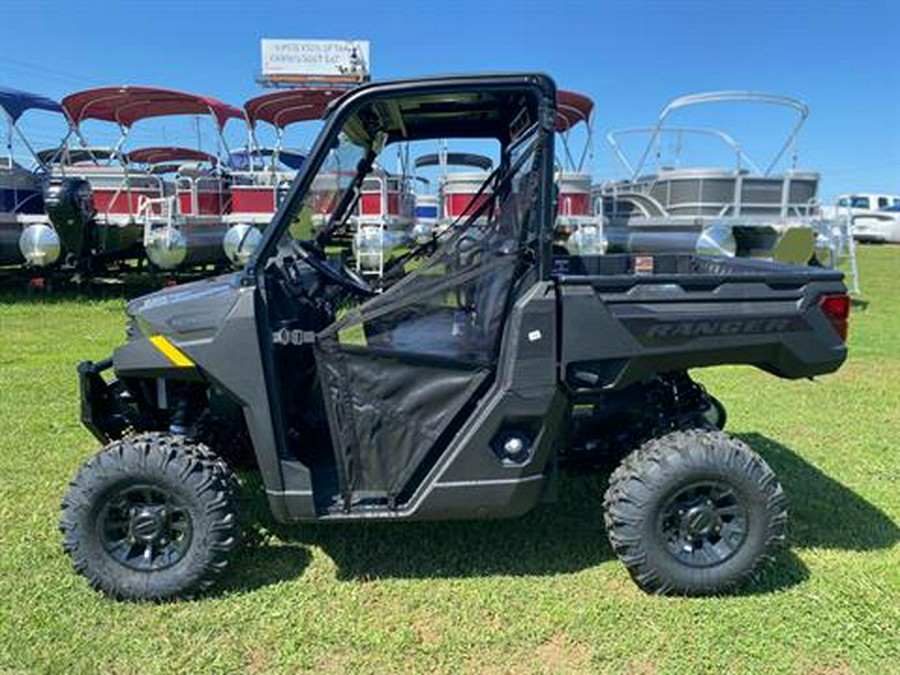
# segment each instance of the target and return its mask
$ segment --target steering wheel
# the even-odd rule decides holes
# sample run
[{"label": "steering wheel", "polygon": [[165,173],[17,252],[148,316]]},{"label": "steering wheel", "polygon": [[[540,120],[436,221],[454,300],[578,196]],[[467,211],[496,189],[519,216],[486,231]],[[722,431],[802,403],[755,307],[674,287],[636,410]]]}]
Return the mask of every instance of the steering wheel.
[{"label": "steering wheel", "polygon": [[298,256],[331,282],[356,294],[366,297],[374,295],[375,291],[364,278],[345,264],[338,268],[327,261],[322,253],[313,248],[308,248],[295,240],[291,242],[291,247]]}]

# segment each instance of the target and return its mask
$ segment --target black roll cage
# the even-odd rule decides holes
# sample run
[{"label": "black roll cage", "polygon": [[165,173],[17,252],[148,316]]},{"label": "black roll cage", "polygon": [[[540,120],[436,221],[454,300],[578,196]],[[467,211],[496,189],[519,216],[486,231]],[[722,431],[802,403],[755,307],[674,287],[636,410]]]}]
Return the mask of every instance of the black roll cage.
[{"label": "black roll cage", "polygon": [[[533,91],[538,98],[539,123],[544,136],[545,150],[542,161],[539,200],[533,207],[542,224],[540,247],[540,277],[549,280],[552,263],[551,257],[554,154],[554,130],[556,91],[555,83],[549,76],[537,74],[438,78],[365,85],[336,100],[327,115],[325,124],[285,199],[264,232],[260,245],[241,276],[241,285],[256,287],[256,325],[269,404],[270,421],[276,446],[276,455],[283,460],[291,459],[284,423],[283,402],[279,395],[271,336],[269,310],[266,295],[266,261],[274,255],[280,239],[290,223],[290,217],[299,207],[337,136],[348,118],[365,103],[380,99],[420,94],[436,94],[472,91]],[[279,485],[284,488],[285,478],[279,468]],[[515,143],[504,144],[505,151]]]},{"label": "black roll cage", "polygon": [[[549,76],[540,74],[447,77],[396,81],[365,85],[351,91],[333,103],[333,108],[327,113],[326,122],[288,194],[264,232],[260,245],[244,271],[242,282],[248,284],[261,281],[265,266],[259,263],[271,257],[290,221],[289,215],[296,211],[325,159],[340,130],[350,116],[366,103],[403,96],[451,93],[530,90],[539,97],[539,120],[547,145],[542,172],[541,203],[535,206],[543,211],[541,241],[541,278],[548,278],[551,265],[550,252],[552,220],[549,210],[552,202],[554,125],[556,86]],[[503,144],[505,154],[516,141],[512,140]]]}]

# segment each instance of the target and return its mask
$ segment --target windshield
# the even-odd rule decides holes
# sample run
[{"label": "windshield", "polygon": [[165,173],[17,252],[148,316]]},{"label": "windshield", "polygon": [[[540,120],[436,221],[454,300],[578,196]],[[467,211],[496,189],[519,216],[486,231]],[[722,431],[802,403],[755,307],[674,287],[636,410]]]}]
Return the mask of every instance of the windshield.
[{"label": "windshield", "polygon": [[[400,97],[376,97],[343,116],[339,130],[326,127],[327,136],[310,160],[308,171],[299,173],[304,192],[290,196],[285,211],[271,222],[271,238],[260,254],[276,268],[299,248],[325,262],[343,275],[349,268],[382,291],[414,269],[457,229],[478,228],[500,214],[505,194],[491,195],[509,172],[504,191],[526,161],[518,162],[519,156],[528,156],[536,141],[539,98],[513,89],[496,92],[475,90],[414,94]],[[496,171],[460,172],[443,166],[434,192],[440,203],[439,213],[417,220],[413,157],[426,149],[432,151],[460,141],[475,143],[484,151],[496,150]]]},{"label": "windshield", "polygon": [[336,213],[339,207],[349,212],[348,192],[354,188],[360,163],[368,155],[368,147],[360,142],[350,139],[346,134],[341,133],[314,177],[307,193],[301,205],[293,215],[289,225],[282,236],[279,245],[287,244],[292,240],[310,241],[315,239],[325,225],[333,218],[338,218],[345,214]]}]

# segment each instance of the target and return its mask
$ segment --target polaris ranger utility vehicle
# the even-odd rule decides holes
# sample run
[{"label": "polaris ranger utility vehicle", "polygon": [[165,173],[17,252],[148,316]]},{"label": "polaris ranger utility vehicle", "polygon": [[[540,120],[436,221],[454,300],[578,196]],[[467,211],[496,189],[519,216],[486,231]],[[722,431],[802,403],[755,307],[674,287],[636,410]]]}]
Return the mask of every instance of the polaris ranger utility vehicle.
[{"label": "polaris ranger utility vehicle", "polygon": [[[316,144],[248,267],[242,272],[164,290],[130,302],[128,341],[106,361],[79,364],[83,423],[107,446],[80,469],[61,505],[64,548],[92,585],[118,598],[154,600],[188,595],[208,587],[227,565],[237,541],[236,488],[227,460],[252,461],[260,473],[273,515],[283,522],[514,517],[553,497],[561,468],[594,466],[610,456],[624,457],[605,495],[605,521],[613,549],[642,588],[655,593],[715,593],[742,583],[785,537],[786,509],[783,491],[768,465],[745,444],[722,433],[724,410],[686,374],[691,367],[749,363],[786,379],[834,372],[847,356],[844,341],[849,304],[840,272],[757,261],[704,258],[691,255],[552,257],[555,85],[547,76],[526,74],[416,80],[361,86],[333,104]],[[461,221],[389,266],[378,290],[323,252],[353,211],[363,180],[383,150],[398,142],[445,138],[488,138],[500,143],[500,162]]]}]

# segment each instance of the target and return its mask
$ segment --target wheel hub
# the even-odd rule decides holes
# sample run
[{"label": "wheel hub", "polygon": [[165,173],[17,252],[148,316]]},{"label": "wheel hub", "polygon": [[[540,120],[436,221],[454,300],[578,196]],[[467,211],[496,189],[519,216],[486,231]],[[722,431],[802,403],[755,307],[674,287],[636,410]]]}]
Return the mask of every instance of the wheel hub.
[{"label": "wheel hub", "polygon": [[147,542],[154,542],[159,540],[167,523],[167,511],[165,507],[153,506],[152,507],[134,508],[130,509],[129,528],[129,534],[132,538]]},{"label": "wheel hub", "polygon": [[721,527],[721,520],[712,506],[707,504],[703,504],[689,509],[682,518],[681,527],[682,532],[688,537],[695,538],[702,536],[706,536],[720,529]]},{"label": "wheel hub", "polygon": [[192,534],[192,523],[189,512],[176,498],[155,486],[147,485],[135,485],[120,490],[109,496],[103,508],[98,523],[100,538],[107,553],[121,564],[132,569],[143,571],[157,570],[173,565],[183,558],[190,545]]},{"label": "wheel hub", "polygon": [[707,567],[720,564],[734,555],[743,544],[747,533],[747,512],[737,491],[727,484],[716,482],[704,482],[690,485],[679,490],[670,497],[662,509],[658,525],[664,546],[669,553],[681,562],[693,567]]}]

